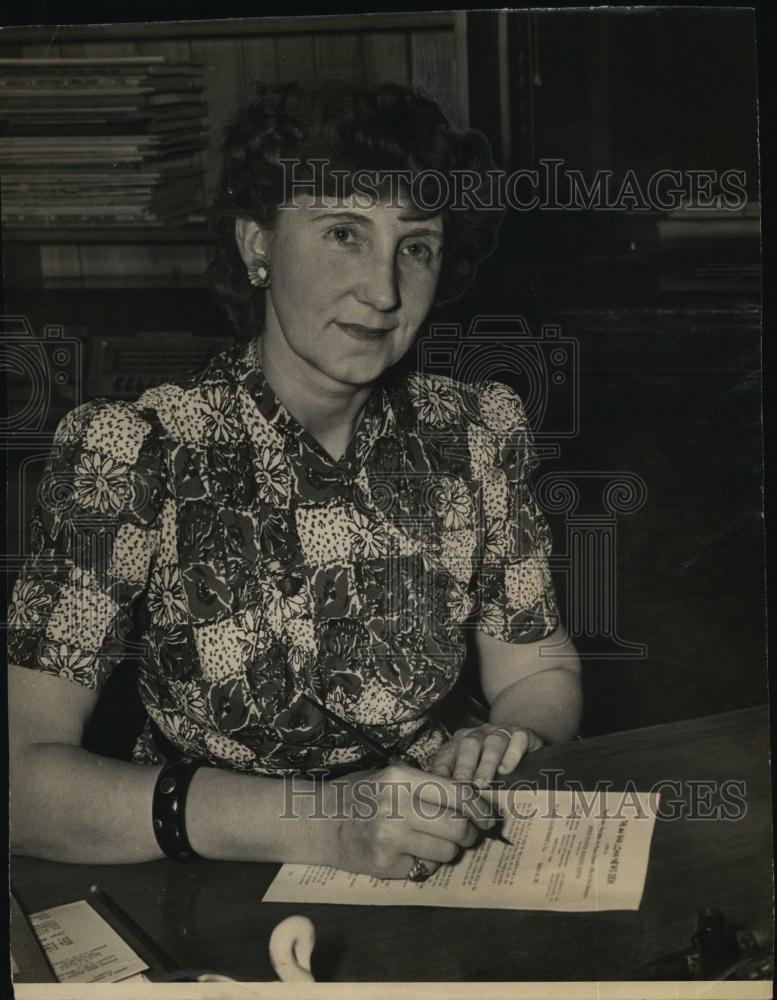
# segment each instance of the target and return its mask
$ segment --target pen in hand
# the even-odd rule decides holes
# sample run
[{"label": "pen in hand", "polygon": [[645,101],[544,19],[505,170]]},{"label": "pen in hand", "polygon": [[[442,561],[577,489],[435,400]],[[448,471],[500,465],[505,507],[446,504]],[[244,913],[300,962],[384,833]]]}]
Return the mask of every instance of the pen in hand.
[{"label": "pen in hand", "polygon": [[505,836],[501,829],[504,823],[504,817],[500,817],[494,826],[484,831],[484,836],[490,839],[497,840],[505,844],[512,846],[512,842]]},{"label": "pen in hand", "polygon": [[[512,846],[512,842],[504,835],[503,830],[505,818],[496,809],[496,819],[494,825],[483,830],[483,836],[490,839],[499,841],[507,845]],[[475,794],[479,794],[483,787],[471,781],[462,781],[461,783],[468,786]],[[490,787],[490,783],[485,787]]]},{"label": "pen in hand", "polygon": [[[339,716],[326,706],[304,692],[300,692],[301,697],[353,736],[366,749],[383,760],[385,764],[404,762],[402,755],[396,752],[396,748],[385,747],[378,743],[348,720]],[[492,827],[483,830],[484,836],[512,846],[512,842],[504,836],[502,829],[505,817],[499,816]],[[461,783],[468,785],[477,795],[480,791],[479,786],[472,781]]]}]

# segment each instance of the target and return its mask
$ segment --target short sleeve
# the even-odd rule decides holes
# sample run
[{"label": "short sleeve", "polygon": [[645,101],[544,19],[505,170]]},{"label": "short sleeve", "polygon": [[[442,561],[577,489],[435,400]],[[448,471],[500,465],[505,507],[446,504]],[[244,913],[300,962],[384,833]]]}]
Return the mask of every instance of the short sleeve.
[{"label": "short sleeve", "polygon": [[12,591],[8,614],[8,656],[11,663],[64,677],[89,688],[98,688],[125,652],[124,641],[132,623],[131,610],[139,595],[145,590],[159,538],[158,519],[165,493],[160,432],[132,403],[96,399],[74,409],[60,421],[29,518],[29,553]]},{"label": "short sleeve", "polygon": [[474,578],[475,596],[474,623],[486,634],[510,643],[534,642],[551,634],[559,624],[557,602],[549,564],[552,542],[549,525],[537,502],[532,483],[538,463],[531,430],[520,397],[509,386],[496,382],[486,382],[480,387],[478,395],[479,420],[469,426],[469,440],[474,479],[480,484],[481,505],[479,562]]}]

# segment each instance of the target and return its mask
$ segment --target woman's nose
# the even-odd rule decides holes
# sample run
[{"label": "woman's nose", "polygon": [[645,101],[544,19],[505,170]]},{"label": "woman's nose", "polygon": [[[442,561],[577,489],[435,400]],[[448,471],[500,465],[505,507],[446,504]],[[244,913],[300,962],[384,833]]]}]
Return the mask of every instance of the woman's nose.
[{"label": "woman's nose", "polygon": [[356,293],[357,298],[363,303],[383,312],[395,309],[399,303],[399,295],[396,259],[393,254],[389,257],[376,257],[364,262],[364,266]]}]

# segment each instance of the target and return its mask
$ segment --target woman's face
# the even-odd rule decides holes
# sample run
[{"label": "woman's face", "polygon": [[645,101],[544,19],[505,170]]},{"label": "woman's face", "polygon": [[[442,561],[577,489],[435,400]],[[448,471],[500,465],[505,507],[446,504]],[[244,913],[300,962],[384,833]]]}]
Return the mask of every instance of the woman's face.
[{"label": "woman's face", "polygon": [[316,369],[319,383],[360,386],[369,384],[407,352],[433,301],[442,262],[443,227],[441,217],[421,218],[406,204],[401,207],[381,202],[371,207],[357,207],[352,199],[297,197],[297,207],[284,207],[279,211],[276,226],[265,244],[272,271],[265,318],[265,339],[271,342],[280,337],[295,356],[294,362]]}]

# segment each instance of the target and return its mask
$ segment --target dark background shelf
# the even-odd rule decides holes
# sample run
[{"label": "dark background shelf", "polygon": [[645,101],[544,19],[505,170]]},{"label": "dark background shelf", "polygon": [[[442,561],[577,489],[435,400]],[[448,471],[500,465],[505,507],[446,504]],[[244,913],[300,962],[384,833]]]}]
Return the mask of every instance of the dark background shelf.
[{"label": "dark background shelf", "polygon": [[162,243],[209,243],[212,237],[203,226],[193,225],[189,227],[168,228],[161,226],[91,228],[87,227],[74,228],[56,227],[4,228],[2,234],[3,243],[79,244],[84,243],[105,243],[112,244],[125,242],[149,244]]}]

